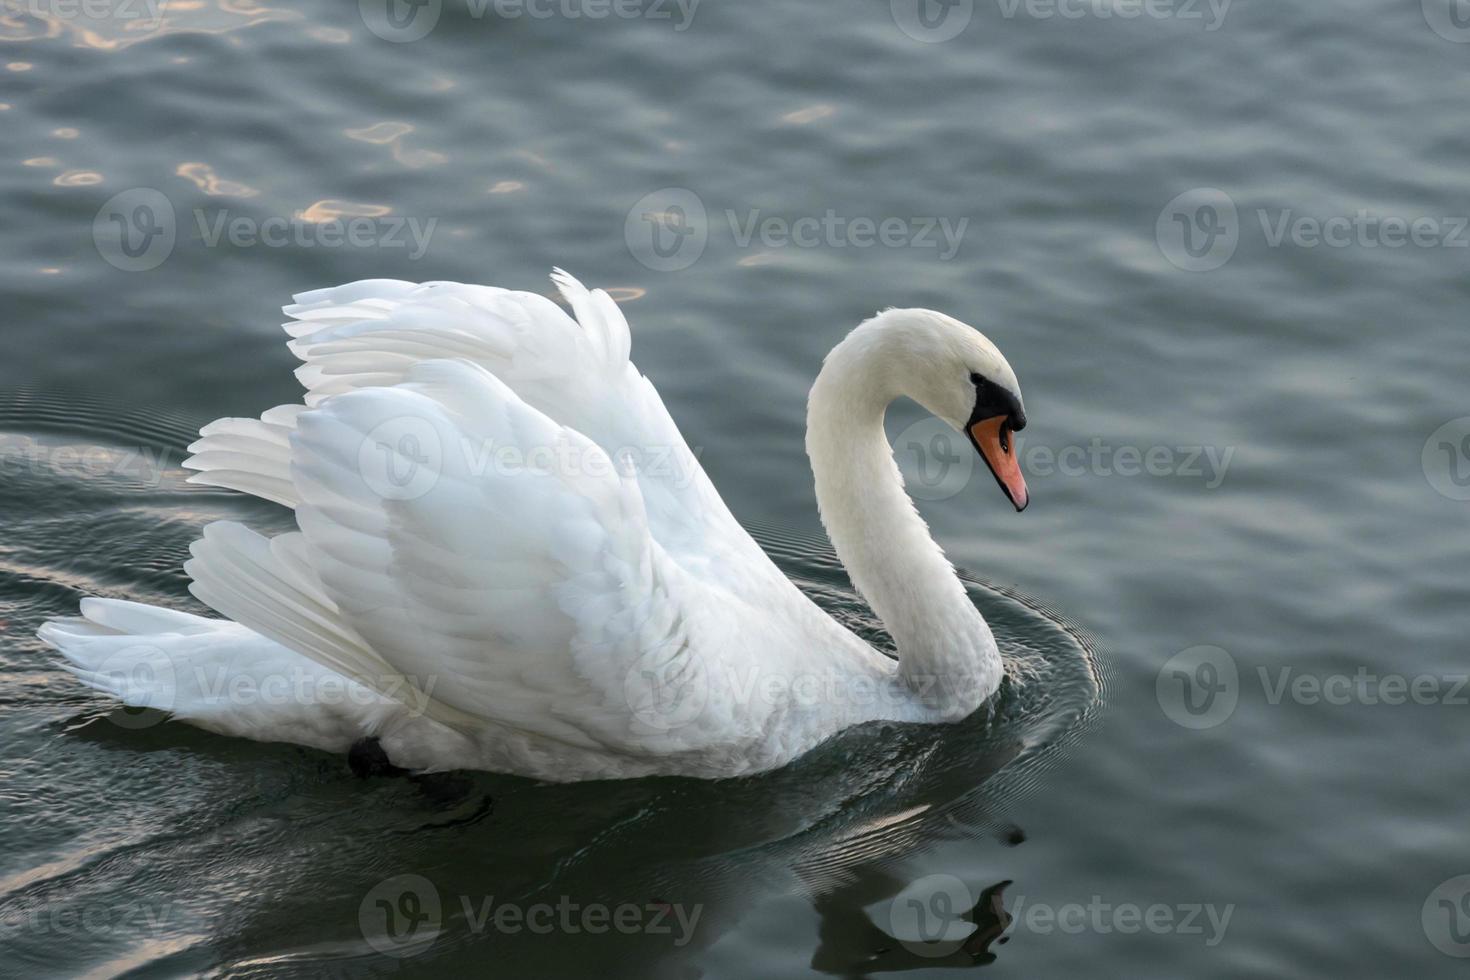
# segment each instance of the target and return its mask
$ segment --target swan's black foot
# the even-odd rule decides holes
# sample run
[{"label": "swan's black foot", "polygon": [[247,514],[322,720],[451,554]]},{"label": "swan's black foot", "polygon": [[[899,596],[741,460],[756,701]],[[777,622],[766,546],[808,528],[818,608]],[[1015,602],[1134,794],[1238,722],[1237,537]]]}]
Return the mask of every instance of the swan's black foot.
[{"label": "swan's black foot", "polygon": [[353,774],[359,778],[405,775],[409,771],[392,765],[378,738],[374,737],[365,737],[353,743],[348,753],[348,764]]}]

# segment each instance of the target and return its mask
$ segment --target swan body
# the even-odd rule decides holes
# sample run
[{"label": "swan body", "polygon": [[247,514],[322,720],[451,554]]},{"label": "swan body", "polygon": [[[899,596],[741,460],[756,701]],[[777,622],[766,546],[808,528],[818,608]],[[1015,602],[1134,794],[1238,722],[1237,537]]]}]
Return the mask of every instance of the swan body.
[{"label": "swan body", "polygon": [[905,493],[882,427],[886,405],[906,395],[969,436],[1018,510],[1027,500],[1008,435],[1025,424],[1016,377],[997,349],[974,329],[931,310],[889,310],[861,324],[829,354],[809,396],[807,443],[823,522],[853,580],[898,644],[897,662],[831,619],[785,577],[729,512],[650,384],[631,363],[629,327],[611,298],[558,271],[553,278],[574,317],[542,295],[483,286],[372,280],[302,294],[285,310],[305,400],[252,419],[219,419],[190,448],[191,482],[243,491],[294,509],[298,530],[269,539],[232,521],[207,525],[186,566],[193,594],[224,620],[111,599],[83,599],[80,618],[50,620],[39,631],[82,682],[133,706],[155,707],[208,731],[345,752],[361,738],[376,738],[392,764],[413,770],[488,769],[559,781],[666,774],[725,778],[779,767],[846,727],[867,721],[944,722],[966,717],[997,689],[1004,671],[992,634]]}]

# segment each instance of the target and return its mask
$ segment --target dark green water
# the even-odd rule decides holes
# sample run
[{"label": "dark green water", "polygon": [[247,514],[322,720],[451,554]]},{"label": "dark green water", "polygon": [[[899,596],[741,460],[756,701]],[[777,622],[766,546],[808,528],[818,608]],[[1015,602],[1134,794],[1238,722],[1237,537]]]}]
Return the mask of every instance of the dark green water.
[{"label": "dark green water", "polygon": [[[1466,529],[1470,494],[1465,307],[1470,296],[1470,12],[1457,0],[1165,2],[775,3],[499,4],[361,5],[4,0],[0,7],[0,638],[0,973],[15,975],[410,975],[761,977],[974,968],[1023,977],[1456,976],[1470,950]],[[179,565],[203,523],[225,517],[285,531],[290,515],[266,503],[183,485],[182,450],[199,424],[297,399],[278,309],[294,291],[366,277],[466,280],[542,290],[554,264],[623,298],[639,361],[731,505],[807,589],[857,626],[872,627],[820,545],[802,435],[804,394],[827,348],[882,306],[934,306],[983,328],[1021,375],[1030,423],[1021,448],[1034,503],[1019,517],[911,405],[889,418],[898,453],[937,539],[986,586],[973,590],[1011,657],[1013,685],[993,710],[952,729],[855,731],[784,773],[722,784],[661,781],[552,787],[496,776],[357,781],[337,758],[115,715],[56,666],[33,629],[92,593],[195,609]]]}]

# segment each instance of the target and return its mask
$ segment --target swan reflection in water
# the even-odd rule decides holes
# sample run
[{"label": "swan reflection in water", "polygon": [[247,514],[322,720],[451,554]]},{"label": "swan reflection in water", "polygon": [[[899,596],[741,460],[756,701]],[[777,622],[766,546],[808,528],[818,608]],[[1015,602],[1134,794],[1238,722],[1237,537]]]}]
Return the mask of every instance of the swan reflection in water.
[{"label": "swan reflection in water", "polygon": [[[990,946],[1005,943],[1012,918],[1004,905],[1003,890],[1013,883],[1006,879],[983,889],[972,907],[957,910],[945,903],[924,903],[915,898],[914,917],[953,929],[958,937],[895,940],[850,902],[851,895],[838,900],[826,895],[818,896],[813,903],[821,917],[818,947],[812,958],[811,967],[818,972],[840,976],[950,967],[966,968],[994,963],[996,956]],[[885,882],[885,893],[904,888],[901,878]],[[949,894],[939,890],[934,897]]]}]

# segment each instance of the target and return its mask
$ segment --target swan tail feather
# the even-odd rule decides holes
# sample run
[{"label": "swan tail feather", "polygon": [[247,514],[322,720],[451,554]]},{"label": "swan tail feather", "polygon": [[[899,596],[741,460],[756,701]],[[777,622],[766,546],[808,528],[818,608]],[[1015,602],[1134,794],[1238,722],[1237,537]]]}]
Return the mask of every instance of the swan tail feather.
[{"label": "swan tail feather", "polygon": [[[401,704],[384,699],[274,641],[239,624],[118,599],[87,598],[82,601],[81,616],[52,619],[41,626],[37,635],[64,657],[61,666],[86,686],[129,707],[154,710],[208,731],[266,742],[285,741],[333,752],[345,752],[356,740],[398,727],[407,716]],[[116,720],[127,727],[146,727],[157,722],[157,716],[117,716]]]},{"label": "swan tail feather", "polygon": [[89,597],[81,600],[81,617],[54,618],[43,623],[36,635],[66,658],[63,666],[87,686],[109,694],[129,705],[142,707],[159,706],[159,689],[144,669],[156,655],[156,649],[145,642],[149,636],[197,636],[209,633],[219,622],[194,615],[124,600]]},{"label": "swan tail feather", "polygon": [[394,702],[461,731],[475,729],[479,720],[432,697],[433,682],[406,676],[379,657],[344,620],[312,574],[304,552],[304,541],[299,531],[269,539],[236,522],[216,522],[205,527],[203,538],[195,542],[185,569],[193,581],[189,589],[201,601],[223,615]]},{"label": "swan tail feather", "polygon": [[174,711],[177,706],[177,667],[165,645],[172,645],[179,638],[207,636],[222,623],[190,614],[117,599],[87,598],[81,602],[81,616],[47,620],[39,629],[37,636],[64,656],[64,668],[88,687],[108,695],[129,706]]}]

